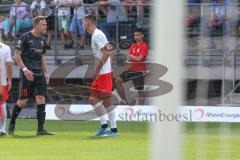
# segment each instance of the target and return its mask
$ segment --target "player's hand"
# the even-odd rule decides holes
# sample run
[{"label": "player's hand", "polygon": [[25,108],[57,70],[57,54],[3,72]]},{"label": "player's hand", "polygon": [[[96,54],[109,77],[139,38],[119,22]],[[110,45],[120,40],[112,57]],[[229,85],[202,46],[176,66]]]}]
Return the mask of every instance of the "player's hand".
[{"label": "player's hand", "polygon": [[47,84],[49,84],[49,74],[47,73],[45,73],[45,76]]},{"label": "player's hand", "polygon": [[133,55],[131,53],[128,58],[129,61],[133,61]]},{"label": "player's hand", "polygon": [[33,77],[34,73],[33,72],[27,69],[27,70],[24,71],[24,75],[25,75],[28,81],[33,81],[34,79],[34,75]]},{"label": "player's hand", "polygon": [[12,87],[12,81],[8,81],[7,87],[8,85],[8,91],[10,91]]}]

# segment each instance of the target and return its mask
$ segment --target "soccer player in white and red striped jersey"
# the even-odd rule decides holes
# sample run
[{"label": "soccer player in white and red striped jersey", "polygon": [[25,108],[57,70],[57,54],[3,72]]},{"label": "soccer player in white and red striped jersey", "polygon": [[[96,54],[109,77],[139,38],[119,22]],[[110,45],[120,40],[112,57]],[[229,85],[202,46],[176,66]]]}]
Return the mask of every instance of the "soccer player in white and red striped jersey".
[{"label": "soccer player in white and red striped jersey", "polygon": [[0,136],[2,136],[6,135],[5,133],[6,121],[7,117],[6,106],[6,101],[8,98],[8,92],[10,91],[12,82],[12,63],[11,52],[10,47],[0,42]]},{"label": "soccer player in white and red striped jersey", "polygon": [[[97,115],[100,119],[101,125],[95,136],[103,136],[106,132],[108,136],[117,136],[118,134],[117,130],[116,115],[114,108],[111,104],[112,84],[112,75],[113,77],[112,70],[111,61],[112,51],[112,47],[109,43],[104,33],[96,27],[96,16],[91,14],[84,16],[83,25],[85,31],[92,35],[91,41],[91,45],[92,49],[95,59],[95,68],[93,76],[94,82],[93,80],[90,96],[89,101],[93,106]],[[111,130],[107,132],[108,125],[105,117],[106,111],[107,110],[111,126]],[[102,104],[98,103],[102,101]]]}]

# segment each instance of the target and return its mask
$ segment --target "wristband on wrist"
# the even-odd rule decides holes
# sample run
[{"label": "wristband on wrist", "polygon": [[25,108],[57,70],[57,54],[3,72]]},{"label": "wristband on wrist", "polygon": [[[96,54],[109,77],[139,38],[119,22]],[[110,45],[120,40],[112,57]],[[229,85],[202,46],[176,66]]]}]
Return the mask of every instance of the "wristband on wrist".
[{"label": "wristband on wrist", "polygon": [[23,71],[24,72],[28,69],[25,67],[22,69]]}]

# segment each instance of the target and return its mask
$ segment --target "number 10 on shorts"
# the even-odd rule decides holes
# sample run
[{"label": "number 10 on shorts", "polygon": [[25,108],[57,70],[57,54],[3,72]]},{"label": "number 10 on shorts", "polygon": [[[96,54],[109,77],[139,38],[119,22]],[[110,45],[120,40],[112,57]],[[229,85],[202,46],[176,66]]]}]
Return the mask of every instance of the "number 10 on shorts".
[{"label": "number 10 on shorts", "polygon": [[28,96],[29,92],[29,90],[27,89],[22,89],[22,96]]}]

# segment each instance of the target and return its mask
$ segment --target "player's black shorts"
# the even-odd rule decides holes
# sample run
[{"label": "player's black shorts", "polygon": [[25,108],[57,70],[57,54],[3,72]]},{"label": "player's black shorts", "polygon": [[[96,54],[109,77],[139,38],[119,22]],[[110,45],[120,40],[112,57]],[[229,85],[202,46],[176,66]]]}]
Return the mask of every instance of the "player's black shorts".
[{"label": "player's black shorts", "polygon": [[54,29],[54,15],[53,14],[51,15],[46,18],[47,26],[47,30],[49,30],[53,31]]},{"label": "player's black shorts", "polygon": [[132,80],[132,81],[134,85],[136,90],[143,90],[144,88],[144,73],[142,72],[137,72],[131,71],[127,70],[129,71],[125,71],[120,74],[121,79],[125,82],[130,81],[128,80]]},{"label": "player's black shorts", "polygon": [[28,99],[33,97],[34,96],[42,96],[46,97],[47,95],[47,87],[46,78],[43,76],[34,76],[34,81],[28,81],[24,75],[21,75],[20,78],[20,86],[19,95],[19,99]]}]

